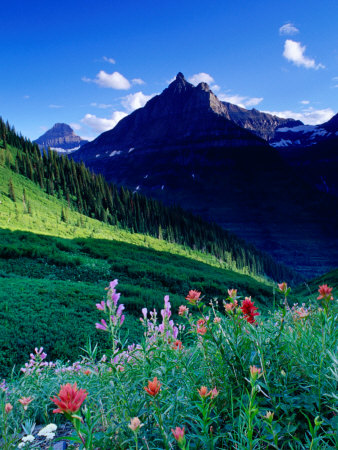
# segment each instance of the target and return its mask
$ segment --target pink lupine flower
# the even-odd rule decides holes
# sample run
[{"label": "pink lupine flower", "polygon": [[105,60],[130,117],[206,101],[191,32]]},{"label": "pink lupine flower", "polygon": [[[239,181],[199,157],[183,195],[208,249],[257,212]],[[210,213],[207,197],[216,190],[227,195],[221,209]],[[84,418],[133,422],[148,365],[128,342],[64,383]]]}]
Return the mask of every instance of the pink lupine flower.
[{"label": "pink lupine flower", "polygon": [[145,320],[147,319],[147,315],[148,311],[147,308],[143,308],[142,311],[143,316]]},{"label": "pink lupine flower", "polygon": [[122,325],[123,324],[125,319],[125,315],[121,315],[120,319],[120,323],[121,327]]},{"label": "pink lupine flower", "polygon": [[116,286],[118,284],[118,280],[116,278],[115,280],[110,282],[109,287],[112,291]]},{"label": "pink lupine flower", "polygon": [[105,302],[103,301],[100,302],[102,303],[97,303],[96,306],[98,310],[100,310],[104,311],[105,309]]},{"label": "pink lupine flower", "polygon": [[101,323],[96,323],[95,325],[97,329],[100,329],[104,331],[107,331],[108,327],[106,321],[103,319],[101,319]]}]

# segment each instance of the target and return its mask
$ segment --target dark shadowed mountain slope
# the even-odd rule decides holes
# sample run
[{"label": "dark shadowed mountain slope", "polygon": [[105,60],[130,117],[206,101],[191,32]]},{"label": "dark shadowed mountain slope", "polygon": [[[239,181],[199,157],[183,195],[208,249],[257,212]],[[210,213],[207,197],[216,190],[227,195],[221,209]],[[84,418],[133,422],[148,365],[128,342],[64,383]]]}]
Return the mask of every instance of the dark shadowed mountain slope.
[{"label": "dark shadowed mountain slope", "polygon": [[89,141],[83,139],[75,134],[72,128],[68,125],[64,123],[56,123],[53,127],[33,142],[35,142],[38,144],[41,149],[43,148],[47,149],[48,147],[61,153],[69,153],[76,150]]},{"label": "dark shadowed mountain slope", "polygon": [[333,210],[338,206],[335,200],[319,192],[312,186],[300,180],[298,174],[286,164],[278,153],[263,140],[227,119],[228,111],[204,83],[194,87],[179,73],[177,78],[162,94],[151,99],[144,108],[139,109],[121,121],[114,129],[104,133],[72,155],[77,160],[82,160],[96,172],[101,173],[109,180],[162,200],[167,203],[178,203],[207,219],[214,221],[268,252],[279,260],[296,268],[307,276],[320,274],[338,265],[337,216],[328,222],[322,214],[323,208]]},{"label": "dark shadowed mountain slope", "polygon": [[334,195],[338,197],[338,113],[327,122],[316,126],[305,125],[289,129],[285,127],[276,130],[275,140],[272,144],[279,152],[286,162],[295,168],[302,178],[322,191]]}]

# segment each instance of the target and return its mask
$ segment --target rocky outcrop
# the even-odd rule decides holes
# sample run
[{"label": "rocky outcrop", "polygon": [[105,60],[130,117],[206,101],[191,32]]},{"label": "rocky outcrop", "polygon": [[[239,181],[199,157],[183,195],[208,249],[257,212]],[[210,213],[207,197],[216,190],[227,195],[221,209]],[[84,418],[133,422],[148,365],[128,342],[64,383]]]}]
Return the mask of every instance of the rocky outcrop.
[{"label": "rocky outcrop", "polygon": [[64,123],[56,123],[53,127],[33,142],[35,142],[38,144],[41,149],[43,148],[47,149],[50,148],[59,152],[69,153],[73,151],[77,150],[83,145],[89,141],[83,139],[75,134],[72,128],[68,125]]},{"label": "rocky outcrop", "polygon": [[274,138],[275,132],[278,127],[294,127],[304,124],[300,121],[289,118],[285,119],[280,117],[259,111],[256,109],[249,110],[227,102],[222,102],[225,107],[228,118],[240,126],[255,133],[258,136],[268,141]]}]

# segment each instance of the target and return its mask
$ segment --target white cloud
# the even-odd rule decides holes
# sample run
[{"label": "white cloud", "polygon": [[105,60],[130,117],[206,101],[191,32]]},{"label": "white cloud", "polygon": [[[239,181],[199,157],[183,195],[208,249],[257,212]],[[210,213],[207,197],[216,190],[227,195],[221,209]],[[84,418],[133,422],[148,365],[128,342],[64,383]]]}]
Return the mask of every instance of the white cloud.
[{"label": "white cloud", "polygon": [[132,78],[132,84],[137,85],[144,85],[145,83],[142,79],[138,78],[134,78],[133,80]]},{"label": "white cloud", "polygon": [[72,129],[77,131],[81,129],[81,125],[77,123],[71,122],[70,125]]},{"label": "white cloud", "polygon": [[51,104],[47,106],[50,108],[55,109],[63,108],[63,105]]},{"label": "white cloud", "polygon": [[338,75],[337,77],[333,77],[332,80],[334,81],[338,81]]},{"label": "white cloud", "polygon": [[247,108],[252,107],[257,105],[263,101],[263,98],[254,97],[252,98],[249,97],[236,95],[221,94],[217,97],[222,101],[228,102],[234,104],[235,104],[243,108]]},{"label": "white cloud", "polygon": [[26,100],[30,98],[30,96],[28,95],[24,95],[23,98],[24,99]]},{"label": "white cloud", "polygon": [[316,64],[315,60],[308,57],[304,55],[306,49],[306,45],[302,46],[300,42],[293,41],[289,39],[285,41],[283,55],[287,60],[293,63],[297,66],[302,66],[308,69],[311,68],[316,70],[320,68],[325,68],[325,66],[321,64]]},{"label": "white cloud", "polygon": [[108,58],[110,57],[103,56],[103,60],[111,64],[115,64],[117,62],[112,58]]},{"label": "white cloud", "polygon": [[307,100],[303,100],[299,102],[304,105],[307,105],[311,102]]},{"label": "white cloud", "polygon": [[204,82],[210,85],[210,84],[214,82],[214,80],[212,76],[206,73],[203,72],[192,75],[190,78],[189,76],[188,80],[189,82],[196,86],[197,85],[202,82]]},{"label": "white cloud", "polygon": [[86,114],[84,118],[80,121],[89,127],[94,131],[98,133],[103,133],[101,132],[107,131],[115,127],[116,124],[122,119],[128,115],[122,111],[114,111],[110,119],[102,118],[96,116],[91,114]]},{"label": "white cloud", "polygon": [[304,109],[300,112],[296,112],[288,110],[282,111],[263,111],[265,112],[283,118],[291,118],[302,121],[303,123],[311,125],[317,125],[328,121],[334,116],[335,112],[331,108],[321,109],[317,110],[311,107],[307,107],[309,108]]},{"label": "white cloud", "polygon": [[89,105],[95,107],[102,109],[107,109],[112,107],[114,105],[110,104],[99,103],[94,102]]},{"label": "white cloud", "polygon": [[300,31],[291,23],[287,23],[285,24],[279,28],[279,34],[282,35],[293,35],[298,33]]},{"label": "white cloud", "polygon": [[96,79],[92,79],[85,77],[82,78],[82,81],[87,82],[93,82],[100,86],[100,87],[116,89],[117,90],[126,90],[130,89],[131,85],[130,83],[123,75],[116,71],[110,74],[102,70],[96,75]]},{"label": "white cloud", "polygon": [[130,94],[124,97],[121,102],[122,104],[128,112],[131,112],[135,110],[144,106],[155,94],[150,95],[146,95],[144,94],[140,91],[133,94]]},{"label": "white cloud", "polygon": [[217,92],[221,89],[219,85],[215,84],[213,85],[210,86],[210,87],[212,91]]}]

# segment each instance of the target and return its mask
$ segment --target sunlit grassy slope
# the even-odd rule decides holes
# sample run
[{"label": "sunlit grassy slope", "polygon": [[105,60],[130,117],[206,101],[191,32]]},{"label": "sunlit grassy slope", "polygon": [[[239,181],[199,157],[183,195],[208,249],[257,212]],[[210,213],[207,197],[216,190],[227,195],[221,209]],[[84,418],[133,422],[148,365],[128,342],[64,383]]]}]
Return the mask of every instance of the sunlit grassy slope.
[{"label": "sunlit grassy slope", "polygon": [[[142,306],[160,308],[164,294],[169,294],[175,310],[181,304],[188,290],[192,288],[207,292],[210,297],[224,298],[228,288],[236,287],[242,295],[251,295],[264,309],[273,299],[273,288],[270,283],[227,268],[231,263],[220,262],[213,256],[147,236],[131,233],[89,218],[69,209],[65,202],[44,193],[37,185],[4,167],[0,167],[0,352],[0,364],[3,372],[14,364],[23,362],[32,348],[37,345],[45,346],[53,358],[72,358],[76,356],[78,346],[84,345],[88,337],[97,340],[101,335],[95,330],[94,323],[98,317],[94,304],[101,299],[108,281],[115,278],[119,279],[127,314],[126,327],[132,341],[141,331],[138,319]],[[9,179],[13,181],[16,203],[8,197]],[[61,220],[61,209],[66,209],[67,223]],[[26,204],[22,201],[25,188]]]}]

